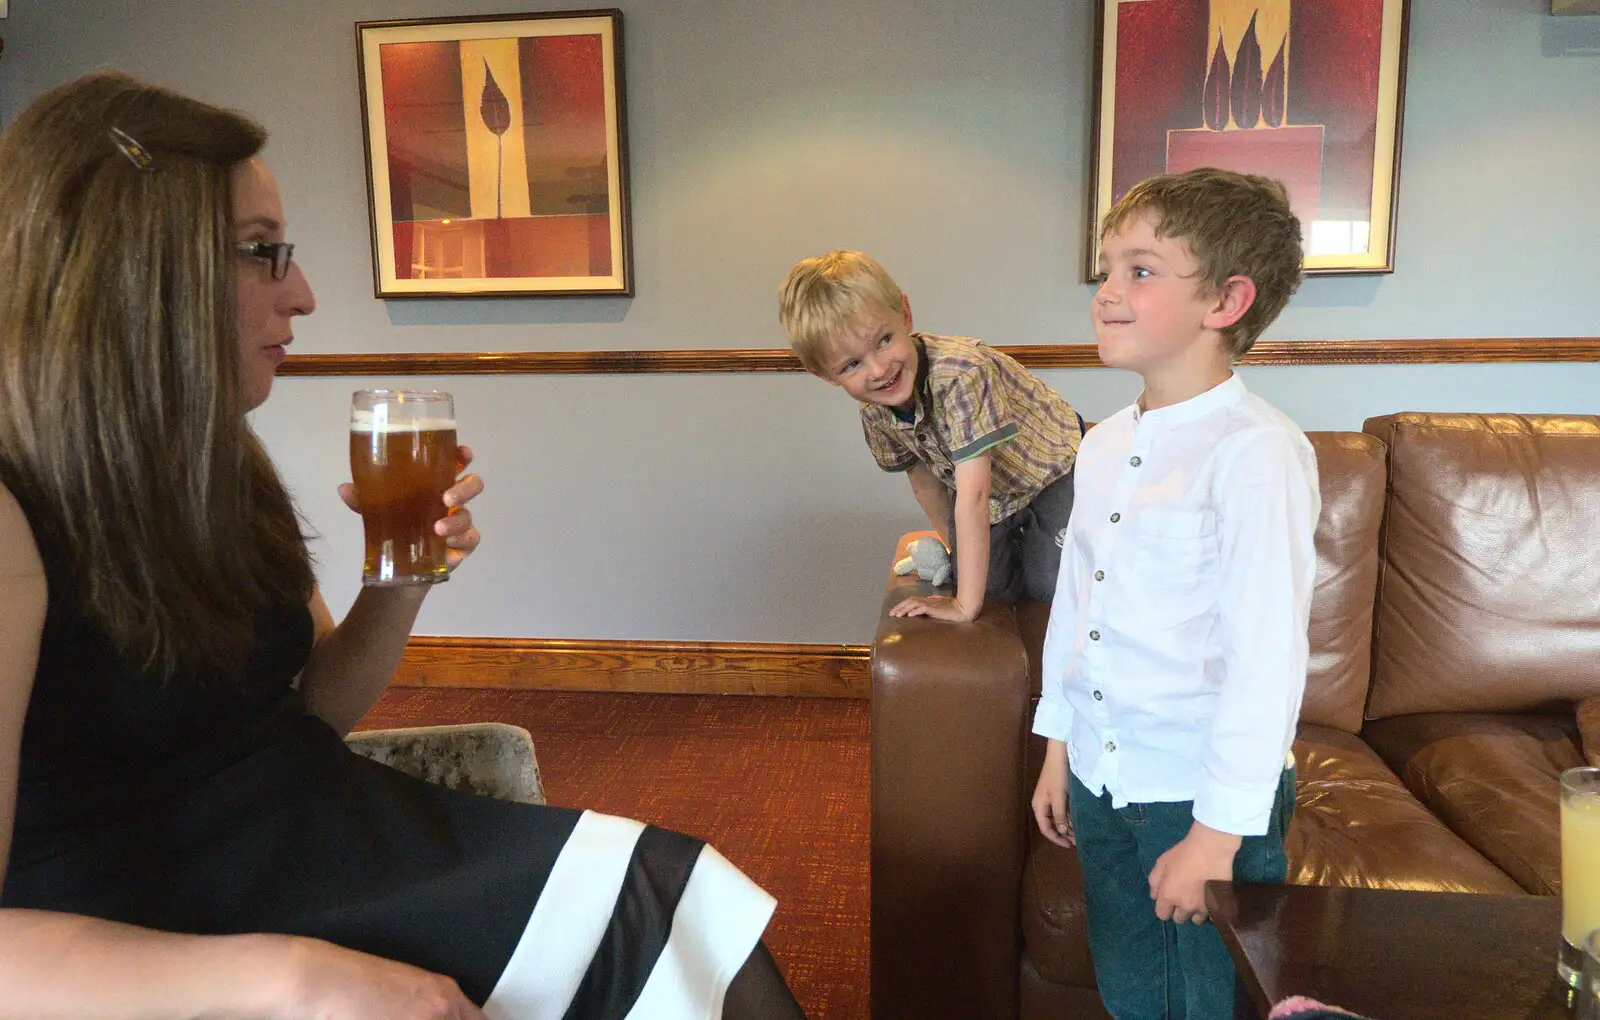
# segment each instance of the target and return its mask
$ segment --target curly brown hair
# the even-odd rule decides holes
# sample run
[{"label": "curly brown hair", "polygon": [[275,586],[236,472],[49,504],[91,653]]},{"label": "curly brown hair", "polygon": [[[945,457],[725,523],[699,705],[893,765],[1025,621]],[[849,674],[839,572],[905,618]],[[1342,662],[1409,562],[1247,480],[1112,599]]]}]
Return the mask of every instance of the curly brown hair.
[{"label": "curly brown hair", "polygon": [[1301,225],[1290,208],[1285,187],[1278,180],[1214,168],[1201,168],[1185,172],[1151,177],[1134,186],[1107,212],[1100,231],[1101,239],[1141,216],[1151,216],[1156,236],[1182,239],[1199,266],[1198,281],[1203,293],[1218,293],[1230,276],[1248,276],[1256,286],[1256,297],[1250,308],[1235,323],[1221,330],[1230,357],[1240,359],[1284,308],[1301,281],[1303,258]]}]

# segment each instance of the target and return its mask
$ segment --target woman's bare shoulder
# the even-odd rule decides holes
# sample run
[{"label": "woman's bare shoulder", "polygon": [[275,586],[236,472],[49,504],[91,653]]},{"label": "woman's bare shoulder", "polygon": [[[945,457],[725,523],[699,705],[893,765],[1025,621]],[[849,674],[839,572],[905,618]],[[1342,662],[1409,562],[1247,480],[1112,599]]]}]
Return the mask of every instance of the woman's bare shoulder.
[{"label": "woman's bare shoulder", "polygon": [[22,721],[31,692],[46,613],[48,593],[44,569],[28,519],[10,491],[0,485],[0,584],[6,589],[6,609],[0,616],[0,820],[0,870],[4,865],[6,840],[9,836],[13,789],[9,787],[8,764],[15,761],[15,749],[20,739]]},{"label": "woman's bare shoulder", "polygon": [[0,578],[16,578],[43,577],[44,570],[30,523],[20,504],[4,485],[0,485]]}]

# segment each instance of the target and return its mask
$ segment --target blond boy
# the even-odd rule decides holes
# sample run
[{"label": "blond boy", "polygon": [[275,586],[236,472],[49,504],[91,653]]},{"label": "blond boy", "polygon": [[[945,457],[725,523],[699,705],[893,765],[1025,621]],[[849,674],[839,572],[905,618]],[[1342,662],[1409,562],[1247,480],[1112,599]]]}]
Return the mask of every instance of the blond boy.
[{"label": "blond boy", "polygon": [[1285,305],[1301,277],[1301,231],[1279,183],[1258,177],[1204,168],[1143,181],[1113,207],[1101,228],[1101,282],[1091,313],[1103,362],[1141,374],[1144,390],[1136,403],[1097,425],[1082,445],[1077,474],[1078,495],[1043,653],[1042,693],[1033,725],[1049,746],[1032,803],[1039,829],[1054,842],[1077,846],[1084,873],[1089,942],[1102,999],[1117,1020],[1227,1020],[1233,1016],[1234,975],[1227,951],[1206,913],[1203,884],[1210,879],[1281,882],[1287,877],[1283,838],[1294,805],[1292,742],[1305,679],[1319,493],[1314,452],[1302,432],[1283,414],[1247,391],[1232,367]]},{"label": "blond boy", "polygon": [[956,594],[908,597],[890,610],[896,616],[926,616],[958,623],[975,619],[988,596],[1011,602],[1024,595],[1045,602],[1053,597],[1062,543],[1073,503],[1073,469],[1084,422],[1063,398],[1011,358],[972,339],[913,333],[910,301],[878,262],[859,252],[839,250],[795,264],[780,289],[779,319],[806,370],[840,388],[857,401],[868,447],[882,470],[907,473],[914,494],[934,528],[952,549]]}]

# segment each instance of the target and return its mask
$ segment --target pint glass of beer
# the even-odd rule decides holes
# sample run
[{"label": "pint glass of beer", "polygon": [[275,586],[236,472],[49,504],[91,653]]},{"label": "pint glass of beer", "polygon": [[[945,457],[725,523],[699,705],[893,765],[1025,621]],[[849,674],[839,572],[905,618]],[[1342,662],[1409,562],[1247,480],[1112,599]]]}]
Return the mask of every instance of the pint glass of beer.
[{"label": "pint glass of beer", "polygon": [[363,585],[384,586],[431,583],[448,579],[445,539],[435,533],[434,524],[448,513],[442,497],[454,481],[458,470],[456,429],[451,394],[435,391],[396,390],[356,390],[351,405],[350,446],[351,469],[365,534]]}]

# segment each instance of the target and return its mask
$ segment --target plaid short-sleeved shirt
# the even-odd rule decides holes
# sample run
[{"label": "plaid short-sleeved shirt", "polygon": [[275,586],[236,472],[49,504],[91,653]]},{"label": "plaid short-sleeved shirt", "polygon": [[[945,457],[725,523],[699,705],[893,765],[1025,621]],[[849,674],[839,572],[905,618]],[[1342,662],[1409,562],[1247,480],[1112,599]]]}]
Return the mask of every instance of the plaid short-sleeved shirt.
[{"label": "plaid short-sleeved shirt", "polygon": [[906,471],[920,461],[953,490],[956,464],[988,451],[991,457],[990,522],[999,523],[1029,504],[1040,491],[1072,470],[1082,435],[1076,413],[1065,399],[1011,358],[973,339],[914,333],[919,357],[914,410],[910,420],[901,419],[891,407],[863,402],[860,412],[867,443],[880,467],[888,471]]}]

